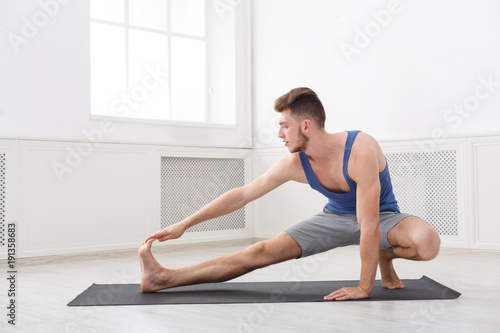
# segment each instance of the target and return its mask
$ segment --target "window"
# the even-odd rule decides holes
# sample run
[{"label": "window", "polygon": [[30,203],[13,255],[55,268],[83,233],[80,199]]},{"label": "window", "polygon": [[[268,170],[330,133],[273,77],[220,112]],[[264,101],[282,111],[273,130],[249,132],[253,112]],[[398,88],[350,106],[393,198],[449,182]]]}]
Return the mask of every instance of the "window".
[{"label": "window", "polygon": [[211,0],[91,0],[90,20],[91,64],[91,115],[136,119],[235,125],[235,13],[228,10],[223,15]]}]

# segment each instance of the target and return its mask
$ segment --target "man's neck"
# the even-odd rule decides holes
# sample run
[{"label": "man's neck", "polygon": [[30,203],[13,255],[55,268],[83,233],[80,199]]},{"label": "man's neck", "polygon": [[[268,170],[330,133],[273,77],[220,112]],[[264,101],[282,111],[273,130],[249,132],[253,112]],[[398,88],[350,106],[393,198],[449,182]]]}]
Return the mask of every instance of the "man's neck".
[{"label": "man's neck", "polygon": [[320,131],[322,132],[317,132],[310,136],[308,146],[304,152],[311,158],[315,160],[319,160],[327,158],[330,158],[332,154],[339,153],[343,153],[345,146],[345,134],[341,132],[337,133],[329,133],[325,131]]}]

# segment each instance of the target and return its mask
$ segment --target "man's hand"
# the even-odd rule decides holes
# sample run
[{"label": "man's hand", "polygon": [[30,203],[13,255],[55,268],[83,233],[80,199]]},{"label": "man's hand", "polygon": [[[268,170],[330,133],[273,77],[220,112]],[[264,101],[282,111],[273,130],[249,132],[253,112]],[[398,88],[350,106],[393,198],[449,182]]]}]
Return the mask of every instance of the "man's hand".
[{"label": "man's hand", "polygon": [[145,244],[148,240],[153,239],[157,240],[161,242],[171,239],[176,239],[182,236],[186,229],[183,224],[179,223],[175,224],[167,227],[162,230],[159,231],[150,236],[145,240],[143,244]]},{"label": "man's hand", "polygon": [[339,301],[353,299],[360,299],[369,298],[370,294],[370,293],[363,289],[359,286],[355,287],[345,287],[335,291],[332,293],[324,297],[324,300],[335,300]]}]

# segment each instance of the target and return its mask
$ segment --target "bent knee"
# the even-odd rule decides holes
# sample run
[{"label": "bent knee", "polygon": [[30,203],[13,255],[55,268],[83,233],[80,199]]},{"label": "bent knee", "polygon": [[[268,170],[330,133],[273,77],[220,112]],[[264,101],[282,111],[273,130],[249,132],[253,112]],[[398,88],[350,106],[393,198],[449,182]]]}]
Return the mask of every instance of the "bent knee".
[{"label": "bent knee", "polygon": [[437,257],[439,253],[441,241],[439,236],[437,232],[434,228],[430,227],[426,232],[422,232],[417,236],[418,240],[416,241],[417,247],[417,253],[421,260],[431,260]]}]

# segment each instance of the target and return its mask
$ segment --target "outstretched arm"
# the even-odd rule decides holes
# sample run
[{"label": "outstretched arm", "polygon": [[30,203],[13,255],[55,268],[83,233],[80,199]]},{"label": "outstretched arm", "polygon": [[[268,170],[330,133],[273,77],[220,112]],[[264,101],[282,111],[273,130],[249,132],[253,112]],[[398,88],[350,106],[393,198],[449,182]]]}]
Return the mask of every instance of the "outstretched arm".
[{"label": "outstretched arm", "polygon": [[179,238],[187,229],[199,223],[225,215],[244,207],[245,205],[271,191],[289,180],[296,180],[295,173],[297,169],[297,156],[294,154],[285,157],[277,162],[265,173],[250,183],[244,186],[230,190],[202,208],[198,211],[184,220],[177,223],[155,233],[147,238],[145,242],[151,239],[156,239],[162,242],[171,239]]}]

